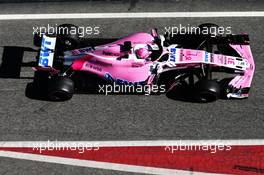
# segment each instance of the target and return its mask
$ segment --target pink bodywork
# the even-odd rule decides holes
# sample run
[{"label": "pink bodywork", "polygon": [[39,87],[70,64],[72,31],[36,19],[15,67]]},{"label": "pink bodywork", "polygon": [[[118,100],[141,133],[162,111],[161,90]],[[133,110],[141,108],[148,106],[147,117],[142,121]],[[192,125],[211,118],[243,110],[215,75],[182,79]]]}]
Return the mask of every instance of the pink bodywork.
[{"label": "pink bodywork", "polygon": [[[244,45],[240,45],[230,44],[230,46],[241,56],[238,58],[233,56],[229,56],[220,54],[215,54],[209,53],[205,51],[200,50],[184,49],[173,49],[173,52],[170,52],[170,56],[169,61],[175,63],[175,66],[179,68],[185,68],[199,66],[198,63],[210,64],[214,66],[220,66],[229,68],[237,70],[243,71],[243,75],[237,75],[229,82],[229,86],[234,89],[239,90],[250,88],[254,73],[255,66],[251,50],[248,44]],[[239,92],[239,91],[232,94],[241,98],[248,97],[248,92]],[[238,59],[242,59],[245,64],[238,67]]]},{"label": "pink bodywork", "polygon": [[249,45],[229,45],[233,48],[238,52],[241,57],[246,59],[249,63],[249,67],[244,71],[244,75],[242,76],[236,76],[229,84],[238,89],[250,87],[253,77],[255,69],[255,66],[252,54],[251,49]]},{"label": "pink bodywork", "polygon": [[98,75],[102,77],[109,73],[114,79],[118,79],[125,80],[129,82],[139,82],[147,80],[150,75],[150,67],[153,63],[152,61],[148,61],[144,59],[139,59],[132,53],[128,54],[132,57],[128,58],[123,58],[120,60],[116,59],[124,54],[120,52],[120,45],[127,41],[131,41],[132,48],[138,44],[148,44],[146,43],[153,44],[153,38],[151,34],[145,33],[137,33],[124,38],[109,44],[103,45],[93,51],[86,54],[83,58],[75,60],[71,66],[73,70],[87,71]]},{"label": "pink bodywork", "polygon": [[[154,36],[156,35],[145,33],[136,33],[105,45],[99,46],[82,54],[80,58],[74,60],[71,65],[71,68],[76,71],[86,71],[104,77],[107,75],[111,75],[114,80],[124,80],[125,82],[132,83],[148,81],[153,78],[150,70],[156,61],[150,61],[147,59],[139,59],[135,54],[134,47],[141,44],[154,44]],[[240,58],[219,54],[214,54],[201,50],[183,49],[169,46],[168,48],[164,48],[162,55],[169,54],[169,59],[163,63],[160,64],[164,65],[170,65],[169,67],[173,69],[178,68],[185,68],[199,66],[203,63],[206,64],[210,64],[214,66],[220,66],[243,71],[244,74],[235,76],[233,80],[229,84],[232,88],[241,89],[250,87],[254,73],[255,65],[249,45],[229,45],[234,49],[235,49],[240,56]],[[123,45],[125,41],[131,41],[132,49],[125,53],[130,56],[127,58],[121,58],[125,55],[120,50],[120,45]],[[244,63],[246,63],[247,67],[238,68],[238,59],[242,59]],[[70,51],[70,56],[76,56],[80,55],[80,49]],[[242,93],[237,96],[244,97],[248,97],[247,93]]]}]

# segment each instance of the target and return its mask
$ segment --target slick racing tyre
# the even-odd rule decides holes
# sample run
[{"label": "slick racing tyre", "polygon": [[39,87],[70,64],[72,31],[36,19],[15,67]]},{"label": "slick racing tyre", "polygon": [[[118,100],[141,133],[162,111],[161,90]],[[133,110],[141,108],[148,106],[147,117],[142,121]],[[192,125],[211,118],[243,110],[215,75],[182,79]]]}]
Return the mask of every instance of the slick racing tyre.
[{"label": "slick racing tyre", "polygon": [[73,95],[74,91],[74,84],[72,80],[66,77],[65,77],[57,76],[59,77],[54,77],[50,79],[48,90],[48,99],[52,101],[65,101],[71,99]]},{"label": "slick racing tyre", "polygon": [[220,96],[220,91],[221,93],[220,87],[217,81],[213,80],[199,80],[199,81],[195,83],[195,98],[198,102],[202,102],[204,103],[216,101]]},{"label": "slick racing tyre", "polygon": [[27,84],[25,93],[26,97],[33,99],[38,99],[45,100],[47,95],[47,89],[49,81],[49,74],[47,72],[39,71],[35,71],[34,73],[33,82],[31,82]]},{"label": "slick racing tyre", "polygon": [[34,73],[33,82],[34,84],[44,88],[48,83],[49,79],[49,74],[48,72],[40,71],[35,71]]},{"label": "slick racing tyre", "polygon": [[78,27],[72,24],[61,24],[63,25],[59,25],[57,31],[57,36],[59,40],[59,44],[61,44],[57,47],[65,51],[66,50],[70,50],[75,49],[79,46],[80,40],[80,34],[77,32],[79,32]]}]

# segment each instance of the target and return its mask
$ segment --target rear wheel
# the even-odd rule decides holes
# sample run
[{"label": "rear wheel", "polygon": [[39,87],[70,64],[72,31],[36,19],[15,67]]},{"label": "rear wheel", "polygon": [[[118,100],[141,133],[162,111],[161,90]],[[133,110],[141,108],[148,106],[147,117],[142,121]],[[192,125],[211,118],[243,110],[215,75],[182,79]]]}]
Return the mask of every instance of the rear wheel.
[{"label": "rear wheel", "polygon": [[32,84],[34,87],[34,91],[39,94],[43,96],[47,95],[46,94],[48,85],[50,80],[49,77],[50,76],[48,72],[42,71],[35,71],[34,74],[34,76]]},{"label": "rear wheel", "polygon": [[71,99],[73,95],[74,91],[74,84],[72,80],[66,77],[57,76],[59,77],[54,77],[50,80],[48,90],[48,96],[49,100],[56,101],[65,101]]}]

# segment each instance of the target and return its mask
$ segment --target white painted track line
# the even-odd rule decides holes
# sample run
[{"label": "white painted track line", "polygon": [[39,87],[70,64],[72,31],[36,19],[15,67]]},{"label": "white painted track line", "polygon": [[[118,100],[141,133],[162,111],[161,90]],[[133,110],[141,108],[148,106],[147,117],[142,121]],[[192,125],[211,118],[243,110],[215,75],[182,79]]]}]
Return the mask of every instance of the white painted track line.
[{"label": "white painted track line", "polygon": [[44,14],[1,14],[0,16],[0,20],[26,20],[33,19],[31,20],[38,19],[89,19],[108,18],[169,18],[190,17],[198,17],[202,18],[215,17],[264,17],[264,11],[228,11],[226,12],[149,12],[127,13],[66,13]]},{"label": "white painted track line", "polygon": [[74,144],[83,145],[95,145],[103,147],[108,147],[139,146],[155,146],[186,145],[242,145],[240,146],[247,145],[264,145],[264,139],[251,139],[245,140],[241,139],[243,140],[156,140],[128,141],[55,141],[48,141],[1,141],[0,143],[0,147],[33,147],[39,145],[46,145],[48,144],[53,145],[66,146],[70,146]]}]

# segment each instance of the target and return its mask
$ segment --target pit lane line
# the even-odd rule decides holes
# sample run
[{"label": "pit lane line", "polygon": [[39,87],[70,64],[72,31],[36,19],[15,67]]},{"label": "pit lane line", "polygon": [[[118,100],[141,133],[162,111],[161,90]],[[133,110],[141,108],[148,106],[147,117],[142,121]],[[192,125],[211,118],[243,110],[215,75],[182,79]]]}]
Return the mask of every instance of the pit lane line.
[{"label": "pit lane line", "polygon": [[42,14],[12,14],[0,15],[0,20],[14,20],[47,19],[96,19],[105,18],[103,19],[120,18],[163,18],[196,17],[202,18],[215,17],[264,17],[264,11],[241,11],[237,12],[233,11],[228,11],[230,12],[149,12],[127,13],[64,13]]}]

